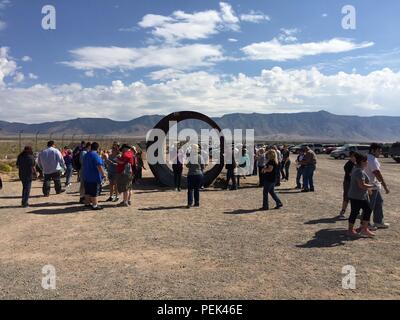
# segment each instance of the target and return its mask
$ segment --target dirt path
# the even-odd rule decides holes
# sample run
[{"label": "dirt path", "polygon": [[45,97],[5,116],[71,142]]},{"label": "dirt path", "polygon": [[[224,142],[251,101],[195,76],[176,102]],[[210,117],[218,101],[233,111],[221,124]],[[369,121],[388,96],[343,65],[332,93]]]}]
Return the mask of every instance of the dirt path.
[{"label": "dirt path", "polygon": [[[393,163],[391,159],[382,159],[384,174],[393,192],[385,198],[386,220],[392,224],[390,230],[378,231],[377,239],[349,241],[344,235],[346,222],[334,220],[340,210],[342,171],[343,162],[320,157],[316,180],[317,193],[301,194],[291,189],[294,185],[293,168],[291,181],[282,185],[280,195],[285,206],[282,210],[265,212],[256,211],[262,204],[261,189],[253,187],[257,179],[252,177],[245,180],[244,188],[235,192],[210,189],[201,193],[201,209],[184,209],[186,194],[163,189],[142,188],[135,190],[133,208],[119,208],[104,203],[107,208],[101,212],[84,211],[77,203],[76,184],[64,196],[40,197],[41,185],[35,181],[30,209],[19,208],[20,182],[5,182],[5,189],[0,192],[0,298],[61,298],[184,299],[219,298],[240,299],[320,299],[400,298],[400,255],[398,247],[400,236],[400,165]],[[52,264],[57,271],[57,291],[42,290],[42,266]],[[353,265],[357,271],[357,290],[351,291],[342,289],[342,268],[346,265]]]}]

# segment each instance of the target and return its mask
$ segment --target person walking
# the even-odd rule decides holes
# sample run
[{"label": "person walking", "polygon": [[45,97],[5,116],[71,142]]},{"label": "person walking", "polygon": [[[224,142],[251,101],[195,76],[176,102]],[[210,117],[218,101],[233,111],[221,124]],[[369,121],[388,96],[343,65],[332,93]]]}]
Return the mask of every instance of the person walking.
[{"label": "person walking", "polygon": [[131,205],[132,185],[134,170],[133,172],[134,160],[134,155],[132,149],[132,147],[126,144],[123,144],[120,150],[121,156],[117,158],[117,185],[118,193],[123,195],[123,200],[120,204],[120,206],[128,207]]},{"label": "person walking", "polygon": [[187,195],[187,208],[191,208],[193,205],[193,200],[195,208],[200,206],[200,189],[203,179],[203,174],[204,166],[202,158],[200,154],[199,146],[194,143],[191,147],[190,154],[187,160],[186,167],[188,168],[187,183],[188,192]]},{"label": "person walking", "polygon": [[73,159],[72,150],[68,149],[65,152],[65,153],[64,157],[63,157],[66,168],[65,176],[66,178],[65,186],[68,187],[72,186],[71,185],[71,181],[73,173]]},{"label": "person walking", "polygon": [[280,209],[283,205],[280,199],[275,191],[276,179],[276,175],[279,174],[279,161],[275,150],[269,150],[266,154],[267,161],[266,166],[262,169],[263,173],[263,205],[262,210],[269,210],[269,206],[268,195],[270,195],[276,203],[275,209]]},{"label": "person walking", "polygon": [[303,176],[303,190],[300,192],[313,192],[315,191],[314,186],[314,178],[313,180],[314,173],[316,169],[317,159],[316,155],[311,149],[309,146],[305,146],[304,149],[304,157],[301,163],[304,167]]},{"label": "person walking", "polygon": [[96,141],[91,144],[90,150],[84,155],[83,160],[84,171],[83,172],[85,196],[85,207],[94,210],[103,210],[98,204],[98,197],[100,193],[100,189],[102,181],[105,177],[105,172],[103,166],[103,161],[98,153],[99,149],[99,145]]},{"label": "person walking", "polygon": [[386,193],[387,194],[391,193],[385,181],[381,171],[381,165],[378,159],[380,155],[382,150],[382,146],[376,143],[372,143],[370,147],[368,157],[367,155],[368,162],[368,166],[366,169],[366,173],[369,177],[370,181],[374,186],[372,191],[371,200],[371,206],[373,213],[373,229],[387,229],[390,225],[384,221],[383,207],[383,203],[382,186]]},{"label": "person walking", "polygon": [[36,164],[35,159],[33,153],[32,147],[26,146],[23,151],[23,152],[19,154],[16,164],[18,168],[19,174],[19,178],[21,182],[23,187],[22,194],[22,199],[21,204],[23,208],[27,208],[29,205],[29,200],[33,177],[36,176],[36,168],[35,170]]},{"label": "person walking", "polygon": [[348,206],[349,200],[348,194],[350,186],[351,178],[351,173],[353,169],[356,162],[355,152],[354,151],[350,151],[349,156],[350,154],[350,159],[344,166],[344,170],[345,174],[343,182],[343,196],[342,209],[339,216],[340,219],[345,219],[345,214]]},{"label": "person walking", "polygon": [[[371,213],[372,211],[368,199],[369,192],[371,192],[375,185],[369,183],[369,178],[365,171],[368,165],[368,161],[366,156],[358,154],[355,155],[356,163],[352,171],[348,196],[351,204],[351,211],[349,219],[348,235],[353,237],[359,235],[369,237],[375,236],[375,234],[368,229]],[[362,209],[362,219],[361,228],[357,230],[354,227],[357,217]]]},{"label": "person walking", "polygon": [[43,186],[42,190],[45,197],[48,197],[50,194],[50,184],[52,180],[54,182],[56,194],[60,194],[66,191],[62,189],[61,182],[61,170],[65,170],[65,163],[60,151],[57,148],[56,150],[54,141],[49,141],[46,149],[40,152],[38,159],[38,163],[42,170],[43,170],[44,178]]}]

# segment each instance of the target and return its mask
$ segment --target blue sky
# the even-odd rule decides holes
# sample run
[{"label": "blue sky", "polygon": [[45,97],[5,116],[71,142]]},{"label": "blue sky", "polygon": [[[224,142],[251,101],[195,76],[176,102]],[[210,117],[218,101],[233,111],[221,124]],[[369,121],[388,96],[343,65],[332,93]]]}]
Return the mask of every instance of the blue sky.
[{"label": "blue sky", "polygon": [[[398,109],[400,77],[400,44],[396,33],[400,27],[400,1],[392,0],[383,2],[374,0],[362,1],[283,0],[257,1],[167,1],[92,0],[48,1],[0,0],[0,95],[2,120],[34,122],[80,117],[107,117],[120,120],[128,119],[145,114],[163,114],[178,110],[199,110],[211,115],[220,115],[231,112],[289,112],[326,110],[334,113],[368,115],[399,115]],[[45,30],[41,27],[42,7],[49,4],[55,6],[57,23],[55,30]],[[342,7],[351,4],[356,10],[356,30],[347,30],[342,27]]]}]

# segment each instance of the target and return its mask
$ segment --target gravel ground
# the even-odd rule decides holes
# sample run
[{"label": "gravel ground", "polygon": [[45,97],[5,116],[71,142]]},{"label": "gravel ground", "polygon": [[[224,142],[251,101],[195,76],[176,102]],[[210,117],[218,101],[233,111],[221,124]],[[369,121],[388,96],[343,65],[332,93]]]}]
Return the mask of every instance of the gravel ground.
[{"label": "gravel ground", "polygon": [[[398,213],[400,205],[400,166],[389,159],[382,159],[384,175],[393,192],[385,197],[385,209],[386,221],[391,223],[391,229],[378,231],[376,239],[348,240],[345,235],[347,221],[339,221],[335,218],[340,210],[342,190],[343,163],[320,155],[316,178],[316,193],[301,194],[294,190],[294,181],[286,182],[278,189],[285,208],[279,211],[262,212],[257,210],[262,204],[261,189],[255,187],[256,177],[246,178],[240,191],[223,191],[211,188],[201,193],[201,208],[184,209],[186,194],[152,187],[149,172],[145,172],[146,184],[135,187],[134,204],[131,208],[118,208],[111,204],[103,204],[107,208],[100,212],[85,211],[76,203],[78,185],[74,184],[67,194],[46,198],[40,197],[41,189],[40,182],[34,183],[30,209],[19,208],[20,183],[5,177],[5,187],[0,193],[0,299],[251,299],[400,299],[400,255],[398,247],[400,236],[400,219]],[[45,290],[41,287],[42,267],[49,264],[55,266],[57,275],[56,290]],[[345,264],[355,266],[357,273],[355,290],[343,290],[342,285],[342,268]]]}]

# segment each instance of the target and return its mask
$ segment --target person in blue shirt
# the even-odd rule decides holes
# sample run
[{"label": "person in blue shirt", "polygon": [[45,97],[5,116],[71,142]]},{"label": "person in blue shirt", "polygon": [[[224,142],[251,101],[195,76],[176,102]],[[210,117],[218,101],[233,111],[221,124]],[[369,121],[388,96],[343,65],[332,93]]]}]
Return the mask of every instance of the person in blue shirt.
[{"label": "person in blue shirt", "polygon": [[90,208],[94,210],[99,210],[103,209],[98,205],[98,197],[101,185],[101,183],[105,177],[105,172],[103,166],[103,161],[98,153],[99,148],[99,144],[96,142],[92,142],[90,151],[83,157],[84,177],[85,199],[85,207]]}]

